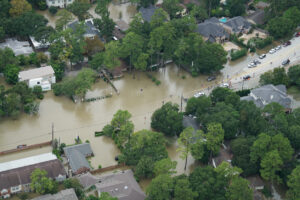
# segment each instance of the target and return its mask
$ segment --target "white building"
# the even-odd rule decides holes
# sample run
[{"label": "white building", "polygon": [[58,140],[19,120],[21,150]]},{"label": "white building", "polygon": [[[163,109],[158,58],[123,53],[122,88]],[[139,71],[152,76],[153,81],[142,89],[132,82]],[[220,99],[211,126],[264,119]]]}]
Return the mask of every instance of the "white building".
[{"label": "white building", "polygon": [[73,3],[75,1],[73,0],[46,0],[47,6],[50,7],[52,6],[57,7],[64,8],[68,6],[68,5]]},{"label": "white building", "polygon": [[19,81],[25,81],[31,89],[32,88],[37,85],[41,86],[43,91],[46,91],[51,90],[51,84],[57,83],[56,82],[55,72],[51,66],[45,66],[47,67],[42,67],[24,71],[19,72],[18,78],[19,76]]}]

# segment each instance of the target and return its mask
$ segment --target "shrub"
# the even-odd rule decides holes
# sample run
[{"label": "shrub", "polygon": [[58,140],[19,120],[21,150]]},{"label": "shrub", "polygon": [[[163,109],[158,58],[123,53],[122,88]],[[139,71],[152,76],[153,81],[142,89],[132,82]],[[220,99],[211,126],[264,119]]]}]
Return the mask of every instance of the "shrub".
[{"label": "shrub", "polygon": [[102,169],[102,167],[99,163],[98,168],[98,169]]},{"label": "shrub", "polygon": [[57,13],[58,9],[57,7],[52,6],[49,8],[49,12],[53,15]]},{"label": "shrub", "polygon": [[248,50],[245,48],[243,48],[243,49],[235,51],[232,51],[231,54],[231,60],[233,61],[238,59],[242,57],[247,55]]},{"label": "shrub", "polygon": [[38,54],[37,52],[37,57],[38,63],[45,63],[49,60],[48,59],[47,55],[41,52],[39,52]]},{"label": "shrub", "polygon": [[37,85],[35,87],[34,85],[33,92],[36,96],[37,98],[41,99],[45,98],[44,97],[42,90],[42,87]]}]

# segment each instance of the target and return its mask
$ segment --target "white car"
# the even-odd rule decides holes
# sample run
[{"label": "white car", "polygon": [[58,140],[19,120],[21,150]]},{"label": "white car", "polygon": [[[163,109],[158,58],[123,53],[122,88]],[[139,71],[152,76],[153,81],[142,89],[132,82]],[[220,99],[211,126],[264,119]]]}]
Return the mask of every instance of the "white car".
[{"label": "white car", "polygon": [[280,45],[276,47],[275,50],[277,51],[281,49],[281,46]]},{"label": "white car", "polygon": [[198,93],[194,94],[194,97],[197,98],[201,96],[202,96],[206,95],[202,92],[196,92]]},{"label": "white car", "polygon": [[266,54],[263,54],[258,57],[261,59],[262,59],[266,57]]},{"label": "white car", "polygon": [[252,62],[248,64],[248,68],[252,68],[256,67],[256,63]]},{"label": "white car", "polygon": [[268,52],[271,54],[275,53],[276,51],[276,49],[272,49]]},{"label": "white car", "polygon": [[227,83],[223,83],[219,86],[225,88],[229,88],[229,84]]}]

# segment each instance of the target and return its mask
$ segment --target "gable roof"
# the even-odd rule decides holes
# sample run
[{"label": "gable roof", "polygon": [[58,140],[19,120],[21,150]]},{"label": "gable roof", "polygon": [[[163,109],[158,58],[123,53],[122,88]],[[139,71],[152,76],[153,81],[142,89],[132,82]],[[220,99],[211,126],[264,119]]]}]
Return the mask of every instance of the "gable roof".
[{"label": "gable roof", "polygon": [[55,194],[49,194],[37,197],[32,199],[33,200],[78,200],[78,199],[75,192],[73,188],[71,188],[69,189],[63,190]]},{"label": "gable roof", "polygon": [[84,168],[91,169],[91,168],[87,160],[86,161],[86,157],[93,154],[91,147],[89,143],[82,143],[84,144],[80,144],[67,147],[64,148],[64,152],[69,161],[69,164],[71,168],[73,173],[76,173],[79,169]]},{"label": "gable roof", "polygon": [[139,10],[140,14],[141,12],[142,17],[144,20],[145,21],[150,22],[152,17],[154,14],[156,9],[159,9],[153,5],[148,6],[150,7],[144,8],[146,7],[141,7]]},{"label": "gable roof", "polygon": [[65,170],[63,166],[60,161],[60,160],[56,159],[31,165],[13,169],[5,171],[0,172],[0,191],[3,189],[7,189],[11,187],[30,183],[31,181],[30,177],[32,172],[37,168],[48,171],[47,172],[47,177],[54,179],[60,175],[65,176],[66,174]]},{"label": "gable roof", "polygon": [[[92,19],[88,19],[86,20],[85,20],[84,24],[85,32],[84,34],[86,37],[97,36],[102,40],[103,40],[101,37],[100,31],[95,27]],[[77,20],[73,22],[69,24],[68,23],[68,27],[72,29],[74,31],[76,31],[79,24],[79,21]]]},{"label": "gable roof", "polygon": [[244,18],[240,16],[238,16],[230,19],[226,22],[224,24],[229,27],[234,31],[232,32],[239,32],[243,29],[247,29],[251,27],[251,24]]},{"label": "gable roof", "polygon": [[97,191],[102,192],[108,192],[112,197],[116,197],[120,200],[143,200],[147,197],[146,196],[136,181],[131,170],[127,170],[122,172],[106,175],[99,177],[101,180],[101,182],[96,184]]},{"label": "gable roof", "polygon": [[88,172],[88,173],[83,174],[79,175],[76,177],[79,181],[82,186],[86,189],[93,185],[94,185],[100,181],[100,178],[95,176],[94,176]]},{"label": "gable roof", "polygon": [[212,37],[215,41],[215,38],[220,37],[224,37],[228,38],[229,36],[229,35],[224,28],[219,23],[211,22],[214,20],[210,20],[199,24],[197,26],[196,32],[197,32],[203,36],[207,38],[208,38]]},{"label": "gable roof", "polygon": [[249,21],[254,23],[257,24],[264,24],[265,22],[265,11],[263,10],[258,10],[254,12],[254,13],[247,17]]},{"label": "gable roof", "polygon": [[256,104],[255,105],[261,108],[270,103],[274,102],[278,103],[284,107],[289,109],[291,106],[291,99],[287,96],[286,91],[286,87],[283,85],[279,85],[275,86],[271,84],[270,84],[251,90],[250,96],[240,98],[242,99],[240,100],[252,101]]},{"label": "gable roof", "polygon": [[36,78],[39,78],[50,75],[54,75],[54,71],[52,67],[50,66],[45,66],[47,67],[42,67],[28,70],[19,72],[19,74],[18,76],[20,81],[24,81]]}]

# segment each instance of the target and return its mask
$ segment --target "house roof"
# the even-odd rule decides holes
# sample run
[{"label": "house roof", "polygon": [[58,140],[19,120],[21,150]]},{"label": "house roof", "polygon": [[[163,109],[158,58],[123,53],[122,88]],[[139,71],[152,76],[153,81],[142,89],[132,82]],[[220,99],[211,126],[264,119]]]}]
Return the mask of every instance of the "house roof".
[{"label": "house roof", "polygon": [[65,170],[60,160],[57,159],[35,164],[18,168],[0,172],[0,191],[3,189],[7,189],[11,187],[30,183],[31,181],[30,177],[32,172],[37,168],[48,171],[47,172],[47,176],[54,179],[60,175],[65,176],[66,174]]},{"label": "house roof", "polygon": [[50,153],[44,153],[46,154],[42,154],[25,158],[20,159],[7,162],[1,163],[0,164],[0,172],[1,172],[14,169],[39,163],[48,161],[57,159],[57,158],[54,154]]},{"label": "house roof", "polygon": [[86,157],[93,154],[91,147],[89,143],[83,143],[85,144],[80,144],[67,147],[64,148],[64,152],[69,161],[69,164],[71,168],[73,173],[76,173],[79,169],[84,168],[86,168],[91,169],[89,164],[87,160],[86,161]]},{"label": "house roof", "polygon": [[261,1],[259,1],[256,5],[257,8],[262,9],[263,9],[270,6],[270,3],[265,2]]},{"label": "house roof", "polygon": [[215,20],[211,19],[213,20],[206,21],[197,25],[197,27],[196,32],[197,32],[203,36],[209,39],[210,38],[214,38],[209,40],[213,42],[214,42],[216,37],[224,37],[228,38],[229,36],[229,34],[225,31],[224,27],[223,27],[218,23],[212,22]]},{"label": "house roof", "polygon": [[100,177],[101,181],[101,182],[96,184],[97,191],[102,192],[108,192],[111,196],[116,197],[120,200],[143,200],[147,197],[146,196],[136,181],[131,170],[127,170],[122,172],[105,175]]},{"label": "house roof", "polygon": [[94,185],[100,181],[100,178],[95,176],[94,176],[88,172],[88,173],[83,174],[79,175],[76,177],[79,181],[82,186],[86,189],[93,185]]},{"label": "house roof", "polygon": [[116,22],[117,28],[118,28],[123,31],[125,31],[129,29],[129,25],[123,20],[119,20],[117,21]]},{"label": "house roof", "polygon": [[[85,31],[84,35],[87,36],[99,36],[100,40],[101,39],[101,35],[99,30],[95,27],[92,19],[86,19],[84,25]],[[68,23],[68,27],[72,29],[74,31],[76,31],[79,24],[79,21],[78,20],[73,22],[69,24]]]},{"label": "house roof", "polygon": [[241,100],[252,101],[254,102],[256,106],[262,108],[266,105],[273,102],[279,103],[281,105],[286,108],[290,108],[291,106],[291,99],[287,96],[286,91],[286,87],[283,85],[279,85],[275,86],[271,84],[270,84],[251,90],[250,96],[242,97],[241,96]]},{"label": "house roof", "polygon": [[239,32],[243,29],[247,29],[251,27],[251,24],[244,18],[240,16],[238,16],[230,19],[226,22],[224,24],[229,27],[234,31],[232,32]]},{"label": "house roof", "polygon": [[19,72],[19,79],[20,81],[24,81],[36,78],[40,78],[44,76],[51,75],[55,74],[54,73],[54,71],[52,67],[50,66],[45,66],[47,67],[42,67],[29,70]]},{"label": "house roof", "polygon": [[37,197],[32,199],[33,200],[78,200],[78,199],[75,192],[73,188],[71,188],[69,189],[63,190],[55,194],[49,194]]},{"label": "house roof", "polygon": [[263,10],[258,10],[254,12],[254,13],[247,17],[249,21],[254,23],[257,24],[264,24],[265,22],[265,11]]},{"label": "house roof", "polygon": [[156,9],[159,9],[153,5],[148,6],[150,7],[144,8],[146,7],[141,7],[139,10],[139,11],[141,14],[144,20],[145,21],[150,22],[152,17],[154,14]]},{"label": "house roof", "polygon": [[13,51],[16,56],[21,55],[28,55],[34,52],[33,48],[30,45],[28,41],[18,41],[17,39],[13,38],[7,38],[4,43],[0,43],[0,48],[3,49],[7,47],[13,50]]}]

